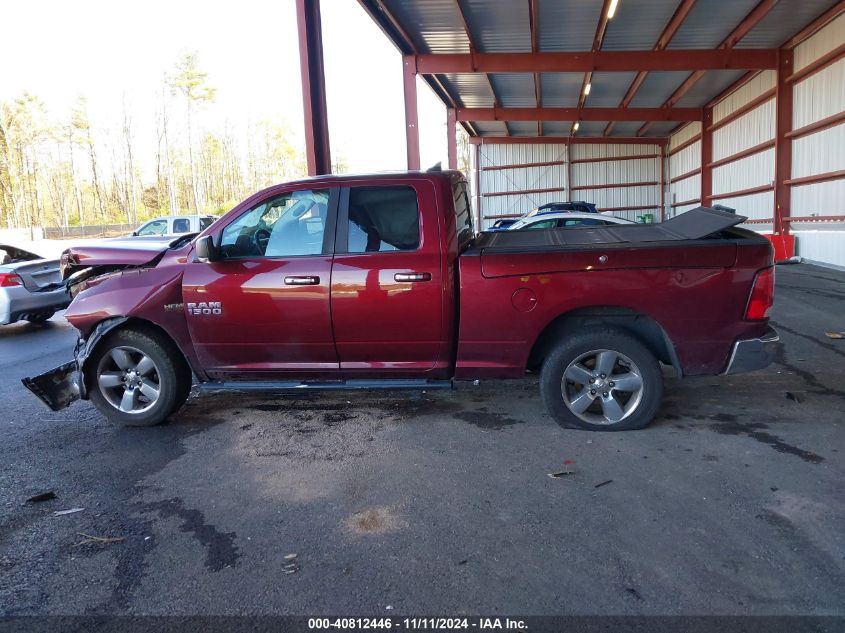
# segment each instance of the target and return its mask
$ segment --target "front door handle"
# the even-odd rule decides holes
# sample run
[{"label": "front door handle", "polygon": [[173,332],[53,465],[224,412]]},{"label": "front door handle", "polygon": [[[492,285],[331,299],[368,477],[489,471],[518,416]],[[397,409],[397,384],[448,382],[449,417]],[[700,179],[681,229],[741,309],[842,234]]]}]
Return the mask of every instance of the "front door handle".
[{"label": "front door handle", "polygon": [[305,285],[318,285],[320,282],[320,276],[313,276],[307,275],[305,276],[285,276],[284,281],[285,285],[292,285],[296,286]]},{"label": "front door handle", "polygon": [[415,272],[411,273],[396,273],[394,276],[395,281],[400,282],[415,282],[430,281],[432,277],[431,273],[425,272]]}]

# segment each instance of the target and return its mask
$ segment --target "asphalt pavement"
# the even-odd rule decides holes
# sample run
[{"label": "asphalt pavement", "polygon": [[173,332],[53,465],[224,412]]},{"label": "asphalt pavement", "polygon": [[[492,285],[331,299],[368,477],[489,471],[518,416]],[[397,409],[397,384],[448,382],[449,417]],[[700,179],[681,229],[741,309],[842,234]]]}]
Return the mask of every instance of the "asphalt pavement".
[{"label": "asphalt pavement", "polygon": [[[304,614],[367,615],[404,614],[618,614],[845,615],[845,341],[827,338],[824,331],[845,330],[845,274],[806,265],[778,267],[774,322],[785,346],[776,364],[756,374],[667,381],[665,401],[656,422],[644,431],[606,434],[561,429],[545,414],[533,379],[425,393],[346,393],[267,397],[232,395],[193,397],[173,422],[149,429],[111,427],[87,402],[53,414],[21,387],[20,380],[69,360],[76,334],[59,315],[44,326],[18,324],[0,329],[0,615],[55,614]],[[54,491],[56,499],[28,504],[29,496]],[[567,467],[573,474],[550,478]]]}]

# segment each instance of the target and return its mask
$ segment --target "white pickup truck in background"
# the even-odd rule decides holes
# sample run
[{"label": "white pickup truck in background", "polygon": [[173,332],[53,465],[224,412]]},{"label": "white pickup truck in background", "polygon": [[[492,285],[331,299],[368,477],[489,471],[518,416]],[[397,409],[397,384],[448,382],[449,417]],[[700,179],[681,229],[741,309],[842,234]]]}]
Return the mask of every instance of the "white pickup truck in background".
[{"label": "white pickup truck in background", "polygon": [[178,216],[166,216],[153,219],[145,223],[133,232],[132,236],[176,235],[190,233],[196,233],[200,232],[212,224],[217,218],[216,216],[206,215],[182,215]]}]

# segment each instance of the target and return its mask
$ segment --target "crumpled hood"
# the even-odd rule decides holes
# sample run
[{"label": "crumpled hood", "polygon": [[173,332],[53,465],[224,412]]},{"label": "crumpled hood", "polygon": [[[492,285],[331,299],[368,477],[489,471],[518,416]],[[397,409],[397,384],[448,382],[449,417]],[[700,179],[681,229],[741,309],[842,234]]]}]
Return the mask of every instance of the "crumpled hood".
[{"label": "crumpled hood", "polygon": [[144,266],[150,264],[168,250],[185,244],[193,238],[192,235],[118,238],[74,246],[64,251],[61,257],[62,278],[66,279],[75,272],[82,269],[101,266],[116,267],[125,267]]}]

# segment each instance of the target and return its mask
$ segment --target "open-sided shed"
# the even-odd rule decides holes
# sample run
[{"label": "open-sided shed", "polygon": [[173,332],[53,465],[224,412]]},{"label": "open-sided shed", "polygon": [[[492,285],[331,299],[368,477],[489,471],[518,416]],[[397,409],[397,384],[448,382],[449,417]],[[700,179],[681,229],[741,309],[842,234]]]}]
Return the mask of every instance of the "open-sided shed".
[{"label": "open-sided shed", "polygon": [[[750,226],[772,236],[781,256],[792,255],[792,237],[798,235],[799,251],[806,258],[845,265],[845,125],[842,103],[845,96],[845,2],[830,0],[358,0],[403,55],[408,169],[420,168],[415,79],[420,74],[448,108],[449,167],[456,167],[455,126],[462,125],[474,147],[475,208],[481,228],[502,217],[515,216],[548,201],[586,199],[623,216],[660,219],[700,205],[724,204],[749,217]],[[312,174],[329,170],[320,38],[319,0],[298,0],[309,159]]]}]

